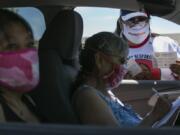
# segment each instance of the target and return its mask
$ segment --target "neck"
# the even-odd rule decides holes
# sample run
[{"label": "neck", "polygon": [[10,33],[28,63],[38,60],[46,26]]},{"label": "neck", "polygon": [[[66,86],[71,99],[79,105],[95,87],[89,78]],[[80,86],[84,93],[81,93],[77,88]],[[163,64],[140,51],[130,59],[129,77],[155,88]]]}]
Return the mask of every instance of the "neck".
[{"label": "neck", "polygon": [[104,82],[100,80],[102,80],[103,79],[96,76],[91,76],[90,78],[89,76],[86,82],[86,84],[91,86],[95,88],[102,93],[107,96],[108,95],[108,91],[106,90],[106,86]]}]

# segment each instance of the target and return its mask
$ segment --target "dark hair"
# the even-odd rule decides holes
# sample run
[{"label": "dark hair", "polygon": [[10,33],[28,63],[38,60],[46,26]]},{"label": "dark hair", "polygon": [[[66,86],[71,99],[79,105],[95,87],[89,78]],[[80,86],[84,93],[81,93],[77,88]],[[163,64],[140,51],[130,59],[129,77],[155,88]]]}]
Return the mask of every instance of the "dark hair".
[{"label": "dark hair", "polygon": [[[26,30],[31,33],[32,39],[33,37],[34,39],[32,30],[30,26],[22,17],[15,13],[9,10],[5,9],[0,9],[0,34],[6,35],[6,30],[9,26],[10,25],[14,23],[18,23],[25,27]],[[0,94],[2,94],[2,88],[0,85]]]},{"label": "dark hair", "polygon": [[86,40],[84,48],[81,50],[79,58],[80,63],[81,67],[79,73],[75,82],[74,90],[78,88],[79,86],[85,82],[86,82],[87,75],[91,75],[96,65],[95,62],[95,55],[97,51],[98,51],[111,55],[113,54],[114,50],[116,50],[118,51],[120,56],[127,56],[128,52],[128,46],[126,42],[123,39],[116,35],[110,32],[100,32],[90,37]]},{"label": "dark hair", "polygon": [[32,39],[33,37],[34,39],[33,34],[32,30],[30,26],[27,22],[28,21],[23,20],[25,19],[23,18],[19,15],[13,12],[6,9],[0,9],[0,32],[3,34],[5,34],[6,30],[8,26],[14,23],[18,23],[25,27],[27,31],[31,33]]}]

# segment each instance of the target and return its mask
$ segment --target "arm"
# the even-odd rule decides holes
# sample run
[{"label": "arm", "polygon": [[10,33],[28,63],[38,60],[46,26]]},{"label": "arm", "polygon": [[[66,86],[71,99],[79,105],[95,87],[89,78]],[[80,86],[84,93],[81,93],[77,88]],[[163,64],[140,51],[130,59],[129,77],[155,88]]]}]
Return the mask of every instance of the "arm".
[{"label": "arm", "polygon": [[166,95],[159,97],[156,104],[153,108],[151,112],[146,115],[146,116],[140,124],[140,126],[151,126],[157,121],[158,121],[163,117],[170,111],[171,107],[171,103],[166,96]]},{"label": "arm", "polygon": [[155,114],[151,113],[149,114],[147,114],[139,125],[141,127],[151,127],[157,120],[155,119],[157,119]]},{"label": "arm", "polygon": [[[81,91],[75,98],[74,106],[77,113],[82,124],[101,125],[113,126],[117,126],[119,125],[111,110],[107,105],[96,93],[96,91],[90,90],[83,90],[85,91]],[[151,126],[157,121],[165,115],[170,109],[170,103],[165,100],[161,98],[159,98],[156,105],[152,110],[142,121],[139,126]]]},{"label": "arm", "polygon": [[161,73],[161,80],[175,80],[174,75],[173,77],[172,72],[170,68],[162,68],[160,69]]},{"label": "arm", "polygon": [[4,112],[1,104],[0,105],[0,122],[5,122],[6,121],[5,118]]},{"label": "arm", "polygon": [[102,100],[100,96],[98,96],[96,91],[89,88],[86,90],[84,90],[80,91],[76,97],[74,97],[74,107],[78,115],[81,122],[81,123],[85,124],[98,125],[115,126],[118,126],[118,123],[111,110],[107,105],[104,100]]},{"label": "arm", "polygon": [[161,74],[160,69],[155,68],[157,69],[150,69],[147,65],[143,64],[140,63],[139,66],[141,67],[142,71],[142,72],[133,77],[133,79],[138,80],[160,80],[160,72]]},{"label": "arm", "polygon": [[[142,69],[142,65],[141,63],[142,72],[137,75],[133,77],[132,77],[131,73],[129,76],[128,73],[125,77],[125,79],[129,79],[131,78],[137,80],[175,80],[175,79],[170,68],[160,68],[162,69],[158,68],[152,68],[154,69],[145,68],[147,69],[143,68]],[[180,66],[179,69],[178,71],[180,71]]]},{"label": "arm", "polygon": [[173,77],[172,72],[170,68],[154,68],[151,70],[152,76],[152,80],[175,80],[174,75]]}]

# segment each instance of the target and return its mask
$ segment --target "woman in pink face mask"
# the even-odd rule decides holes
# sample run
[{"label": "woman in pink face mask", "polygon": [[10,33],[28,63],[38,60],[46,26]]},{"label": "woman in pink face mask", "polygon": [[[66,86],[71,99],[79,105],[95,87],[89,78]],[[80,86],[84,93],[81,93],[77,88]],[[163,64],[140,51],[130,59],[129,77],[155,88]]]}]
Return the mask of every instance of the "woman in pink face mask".
[{"label": "woman in pink face mask", "polygon": [[122,79],[126,72],[126,69],[124,65],[126,65],[126,60],[128,53],[128,45],[118,36],[112,33],[108,32],[101,32],[94,35],[86,40],[85,45],[80,54],[80,60],[81,68],[78,75],[74,85],[74,91],[72,95],[72,103],[81,123],[86,124],[96,125],[115,126],[125,127],[146,126],[151,126],[154,122],[158,120],[168,112],[171,106],[168,100],[163,97],[158,99],[158,101],[156,105],[149,114],[146,118],[142,119],[138,114],[134,112],[132,108],[124,104],[109,91],[119,86]]},{"label": "woman in pink face mask", "polygon": [[32,100],[30,98],[26,93],[34,89],[38,83],[39,79],[39,75],[38,58],[37,50],[34,46],[34,40],[31,28],[25,20],[16,14],[10,11],[6,10],[0,9],[0,122],[6,121],[13,122],[39,122],[39,118],[35,114],[35,112],[29,107],[33,108]]}]

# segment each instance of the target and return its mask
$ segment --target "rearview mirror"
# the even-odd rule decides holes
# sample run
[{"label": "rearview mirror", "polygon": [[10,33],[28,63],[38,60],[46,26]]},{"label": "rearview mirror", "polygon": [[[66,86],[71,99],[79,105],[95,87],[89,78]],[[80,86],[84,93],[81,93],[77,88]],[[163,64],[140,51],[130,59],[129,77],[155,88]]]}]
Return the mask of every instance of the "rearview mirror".
[{"label": "rearview mirror", "polygon": [[174,11],[175,9],[176,0],[137,0],[140,4],[141,5],[142,5],[145,10],[152,15],[162,16],[170,13]]}]

